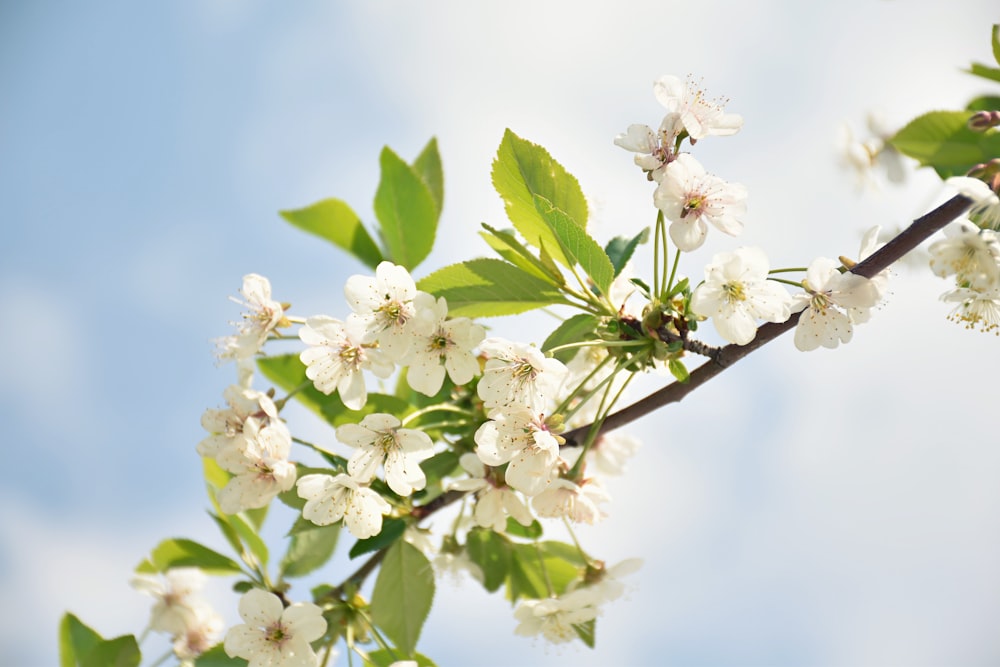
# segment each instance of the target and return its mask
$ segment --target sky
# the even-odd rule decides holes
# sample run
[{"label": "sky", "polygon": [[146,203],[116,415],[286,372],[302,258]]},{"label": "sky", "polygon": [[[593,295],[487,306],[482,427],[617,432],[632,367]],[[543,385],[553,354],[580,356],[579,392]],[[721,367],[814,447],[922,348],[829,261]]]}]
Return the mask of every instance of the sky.
[{"label": "sky", "polygon": [[[127,585],[133,567],[165,536],[187,536],[224,549],[208,517],[196,446],[203,410],[219,406],[235,369],[213,363],[211,338],[227,334],[240,309],[229,300],[250,271],[266,275],[294,313],[344,315],[343,282],[365,267],[283,222],[276,212],[339,196],[369,222],[383,144],[412,160],[431,136],[437,137],[445,169],[445,205],[436,248],[417,274],[488,251],[476,234],[480,222],[504,226],[503,205],[490,186],[489,169],[505,128],[546,147],[580,181],[591,205],[591,233],[603,240],[653,224],[651,186],[612,139],[632,123],[657,124],[663,115],[650,85],[660,74],[693,75],[746,121],[738,136],[699,142],[696,155],[709,170],[750,190],[746,229],[737,240],[714,232],[682,269],[695,278],[713,254],[743,245],[764,247],[774,266],[802,266],[817,256],[856,255],[862,232],[874,224],[897,227],[950,196],[930,172],[913,173],[906,188],[861,189],[837,163],[836,139],[844,121],[861,133],[868,111],[879,110],[896,126],[931,108],[955,108],[988,88],[960,70],[973,60],[988,62],[995,3],[987,1],[701,2],[271,3],[242,0],[60,3],[40,0],[0,6],[0,186],[6,240],[0,247],[0,307],[11,316],[0,332],[0,411],[7,427],[6,470],[0,490],[0,663],[32,667],[55,664],[57,620],[69,609],[106,636],[141,632],[150,605]],[[514,635],[511,609],[500,596],[442,581],[419,648],[442,665],[871,665],[994,664],[1000,660],[1000,523],[1000,467],[994,402],[999,340],[952,324],[938,296],[949,286],[918,262],[895,269],[890,298],[842,349],[802,354],[781,338],[676,405],[644,419],[629,430],[643,442],[625,478],[609,480],[609,518],[579,534],[593,554],[609,562],[642,557],[625,598],[609,606],[598,622],[597,648],[555,647]],[[544,340],[547,319],[490,321],[495,330]],[[210,594],[232,623],[236,599],[221,581]],[[299,411],[290,417],[293,433],[322,433],[318,424]]]}]

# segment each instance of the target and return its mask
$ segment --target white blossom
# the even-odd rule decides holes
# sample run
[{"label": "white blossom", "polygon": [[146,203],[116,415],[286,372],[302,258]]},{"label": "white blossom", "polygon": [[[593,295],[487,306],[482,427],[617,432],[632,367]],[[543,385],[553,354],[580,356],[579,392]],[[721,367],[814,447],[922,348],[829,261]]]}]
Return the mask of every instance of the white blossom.
[{"label": "white blossom", "polygon": [[378,493],[357,481],[347,474],[340,474],[333,476],[322,474],[311,474],[301,477],[296,485],[298,495],[306,501],[302,514],[304,518],[318,525],[330,525],[342,519],[352,535],[360,540],[379,534],[382,528],[382,516],[391,512],[391,506]]},{"label": "white blossom", "polygon": [[477,445],[476,454],[483,463],[493,466],[508,464],[504,478],[510,486],[529,496],[537,495],[549,484],[556,472],[555,467],[559,454],[559,443],[546,424],[543,416],[526,407],[514,407],[490,413],[491,418],[477,429],[474,438]]},{"label": "white blossom", "polygon": [[478,394],[487,409],[512,405],[529,407],[540,411],[545,409],[550,400],[554,400],[568,373],[564,364],[556,359],[547,357],[536,347],[512,342],[499,338],[487,338],[480,347],[488,358],[477,388]]},{"label": "white blossom", "polygon": [[949,316],[952,321],[963,324],[969,329],[979,328],[984,332],[992,332],[1000,336],[1000,289],[980,290],[960,287],[944,294],[941,298],[947,302],[954,302],[958,304]]},{"label": "white blossom", "polygon": [[375,277],[356,275],[349,277],[345,285],[345,296],[357,319],[363,323],[366,341],[377,340],[379,348],[393,361],[399,361],[408,351],[412,342],[412,332],[408,324],[416,314],[414,299],[418,293],[413,279],[405,267],[384,260],[376,268]]},{"label": "white blossom", "polygon": [[768,280],[769,264],[764,252],[757,248],[741,248],[734,251],[716,254],[705,270],[705,281],[695,289],[691,299],[691,310],[699,315],[711,318],[714,326],[725,340],[744,346],[756,337],[758,319],[770,322],[782,322],[788,319],[791,313],[791,295],[777,283]]},{"label": "white blossom", "polygon": [[300,359],[306,366],[306,374],[318,390],[328,395],[337,390],[344,405],[353,410],[360,410],[367,401],[367,391],[362,371],[369,370],[379,377],[386,378],[393,372],[394,367],[381,350],[364,344],[364,325],[362,321],[349,318],[346,323],[326,316],[316,316],[307,319],[306,324],[298,330],[300,339],[310,347],[300,353]]},{"label": "white blossom", "polygon": [[433,443],[428,435],[419,430],[402,428],[400,420],[393,415],[377,413],[365,416],[359,424],[345,424],[336,428],[336,436],[340,442],[357,449],[348,462],[348,472],[356,480],[367,482],[374,477],[378,467],[384,464],[386,482],[393,491],[402,496],[409,496],[415,490],[423,489],[427,480],[418,462],[433,456]]},{"label": "white blossom", "polygon": [[447,490],[457,490],[475,493],[476,503],[472,518],[478,526],[490,528],[497,532],[505,532],[507,523],[507,517],[511,516],[523,526],[531,525],[533,518],[528,508],[514,490],[504,485],[496,485],[486,477],[486,469],[476,453],[466,453],[461,456],[459,462],[462,467],[471,477],[447,484]]},{"label": "white blossom", "polygon": [[194,618],[188,627],[181,633],[175,634],[173,638],[173,649],[175,656],[181,660],[182,667],[193,667],[195,659],[214,646],[222,639],[225,626],[224,619],[216,612],[206,604],[195,608]]},{"label": "white blossom", "polygon": [[968,221],[959,221],[944,227],[945,238],[934,242],[928,247],[931,255],[930,266],[935,274],[942,277],[953,275],[960,286],[981,290],[988,290],[1000,288],[1000,238],[994,230],[980,228]]},{"label": "white blossom", "polygon": [[809,265],[803,285],[807,293],[793,296],[793,310],[804,309],[797,324],[794,341],[797,348],[803,351],[810,351],[819,347],[834,348],[851,340],[853,333],[853,322],[849,312],[858,309],[863,313],[877,304],[880,298],[878,287],[869,279],[850,272],[840,273],[838,261],[827,258],[818,258]]},{"label": "white blossom", "polygon": [[211,434],[198,443],[197,450],[201,456],[215,458],[222,450],[242,447],[244,440],[243,435],[244,423],[248,420],[255,420],[259,427],[272,427],[282,429],[288,428],[278,417],[277,409],[272,399],[265,393],[235,385],[229,385],[222,395],[229,407],[225,409],[207,409],[201,419],[202,427]]},{"label": "white blossom", "polygon": [[581,588],[558,596],[539,600],[522,600],[513,614],[519,624],[515,629],[515,634],[525,636],[543,635],[551,643],[565,643],[578,636],[572,626],[595,619],[599,612],[599,595],[593,589]]},{"label": "white blossom", "polygon": [[485,338],[485,329],[467,318],[447,319],[447,303],[444,296],[435,301],[433,297],[420,292],[415,300],[418,306],[418,320],[411,349],[402,362],[408,366],[406,377],[407,383],[415,390],[429,396],[435,395],[441,388],[446,373],[457,386],[468,383],[479,373],[480,367],[473,350]]},{"label": "white blossom", "polygon": [[957,176],[946,179],[946,184],[953,186],[963,195],[972,199],[973,203],[968,215],[982,228],[995,230],[1000,229],[1000,196],[995,192],[983,181],[977,178]]},{"label": "white blossom", "polygon": [[287,428],[272,426],[260,428],[254,420],[248,420],[244,425],[242,447],[225,449],[219,453],[216,460],[222,468],[233,474],[225,487],[218,492],[217,499],[223,512],[227,514],[234,514],[243,510],[262,507],[268,504],[277,494],[288,490],[294,485],[297,472],[294,464],[288,461],[292,441]]},{"label": "white blossom", "polygon": [[740,115],[724,113],[724,107],[727,100],[722,99],[711,101],[706,98],[704,91],[689,78],[685,82],[676,76],[664,75],[654,82],[654,93],[657,99],[669,112],[678,114],[681,122],[688,133],[693,143],[706,136],[728,136],[736,133],[742,128],[743,120]]},{"label": "white blossom", "polygon": [[742,184],[729,183],[711,174],[707,174],[701,164],[689,154],[685,153],[680,155],[666,167],[663,178],[654,193],[654,204],[671,223],[669,230],[670,238],[680,250],[687,252],[693,251],[702,245],[707,234],[706,221],[728,235],[735,236],[743,229],[743,223],[738,219],[745,213],[747,190]]},{"label": "white blossom", "polygon": [[254,588],[244,594],[239,603],[239,613],[245,624],[234,626],[226,634],[224,645],[227,656],[248,659],[248,667],[311,667],[317,664],[318,659],[310,644],[325,635],[327,624],[318,605],[309,602],[295,603],[285,608],[278,596],[266,591]]},{"label": "white blossom", "polygon": [[863,140],[856,137],[850,125],[845,122],[841,128],[838,149],[842,164],[854,171],[859,187],[879,187],[875,176],[876,169],[883,170],[888,180],[893,183],[901,183],[905,181],[907,171],[901,154],[887,141],[896,133],[895,129],[888,125],[878,112],[870,112],[867,117],[868,137]]},{"label": "white blossom", "polygon": [[148,627],[152,630],[176,635],[184,632],[196,622],[198,609],[207,606],[207,602],[199,596],[207,578],[200,569],[192,567],[171,568],[161,576],[142,574],[134,576],[130,583],[133,588],[154,598],[155,602],[152,608]]},{"label": "white blossom", "polygon": [[271,298],[271,286],[267,278],[256,274],[244,275],[241,291],[244,301],[233,298],[232,300],[247,307],[248,312],[244,313],[242,322],[237,324],[238,335],[217,339],[218,357],[222,360],[235,359],[239,360],[251,357],[258,353],[271,332],[278,326],[289,326],[285,317],[283,305]]},{"label": "white blossom", "polygon": [[614,141],[615,145],[634,153],[634,162],[646,173],[649,180],[659,182],[668,163],[672,160],[675,141],[683,128],[679,113],[668,113],[655,133],[649,126],[638,124],[631,124],[625,133],[617,135]]},{"label": "white blossom", "polygon": [[603,502],[610,501],[610,497],[597,480],[592,478],[585,480],[579,485],[567,479],[557,478],[543,491],[532,498],[532,506],[538,516],[549,518],[565,517],[575,522],[581,523],[594,524],[606,515],[599,506]]}]

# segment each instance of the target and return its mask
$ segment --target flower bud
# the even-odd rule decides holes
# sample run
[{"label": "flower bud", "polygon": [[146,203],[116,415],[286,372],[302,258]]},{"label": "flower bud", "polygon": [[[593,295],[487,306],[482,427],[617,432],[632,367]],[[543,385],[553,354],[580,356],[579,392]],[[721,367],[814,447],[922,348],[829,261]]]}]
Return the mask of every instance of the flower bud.
[{"label": "flower bud", "polygon": [[994,110],[990,111],[978,111],[970,117],[967,123],[967,127],[974,132],[984,132],[990,128],[1000,126],[1000,111]]}]

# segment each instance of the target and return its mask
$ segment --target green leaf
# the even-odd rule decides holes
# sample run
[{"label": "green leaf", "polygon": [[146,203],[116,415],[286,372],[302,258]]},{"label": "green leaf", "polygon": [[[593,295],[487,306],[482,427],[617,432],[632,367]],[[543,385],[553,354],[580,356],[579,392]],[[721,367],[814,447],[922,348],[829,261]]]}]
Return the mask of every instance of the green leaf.
[{"label": "green leaf", "polygon": [[543,529],[541,525],[537,520],[533,520],[529,526],[524,526],[512,517],[508,517],[506,531],[509,535],[528,539],[532,540],[536,540],[543,535]]},{"label": "green leaf", "polygon": [[487,231],[479,233],[493,249],[503,258],[527,272],[532,274],[557,286],[565,285],[565,277],[552,262],[545,263],[531,253],[510,231],[498,230],[482,222],[482,227]]},{"label": "green leaf", "polygon": [[584,229],[588,219],[587,204],[577,179],[571,175],[542,147],[522,139],[507,128],[492,167],[492,183],[503,200],[508,217],[530,246],[540,247],[544,243],[557,261],[570,265],[566,258],[560,251],[554,235],[535,205],[534,198],[537,194],[547,200]]},{"label": "green leaf", "polygon": [[1000,66],[1000,24],[996,24],[992,25],[991,38],[992,51],[996,62]]},{"label": "green leaf", "polygon": [[83,657],[104,640],[96,631],[83,623],[73,614],[67,612],[62,618],[59,628],[59,643],[60,667],[77,667]]},{"label": "green leaf", "polygon": [[637,235],[631,239],[619,236],[612,239],[605,248],[605,252],[611,261],[614,268],[614,276],[617,277],[621,272],[629,260],[633,255],[635,250],[639,244],[643,244],[647,242],[650,234],[650,228],[646,227]]},{"label": "green leaf", "polygon": [[605,296],[615,273],[610,259],[598,243],[575,221],[566,213],[541,196],[535,195],[534,201],[536,208],[556,237],[559,247],[569,261],[580,266],[600,290]]},{"label": "green leaf", "polygon": [[440,480],[452,474],[459,465],[459,455],[449,449],[438,453],[426,460],[420,463],[420,467],[424,472],[429,484]]},{"label": "green leaf", "polygon": [[575,624],[572,626],[574,630],[581,639],[588,647],[593,649],[595,646],[596,619],[592,619],[580,624]]},{"label": "green leaf", "polygon": [[380,156],[381,178],[375,197],[374,209],[387,250],[386,258],[412,271],[429,254],[434,242],[438,217],[438,208],[430,189],[418,172],[400,158],[386,146]]},{"label": "green leaf", "polygon": [[257,359],[258,367],[264,376],[280,388],[290,391],[306,383],[308,385],[295,395],[295,399],[323,418],[326,422],[335,427],[347,423],[358,423],[364,416],[377,412],[384,412],[401,417],[413,410],[411,406],[403,400],[393,396],[382,394],[369,394],[366,404],[359,410],[351,410],[345,406],[337,394],[326,395],[316,389],[306,377],[305,368],[297,354],[264,357]]},{"label": "green leaf", "polygon": [[558,303],[568,303],[550,283],[509,263],[494,259],[474,259],[468,261],[447,266],[420,280],[417,284],[418,289],[446,298],[450,316],[485,317],[514,314]]},{"label": "green leaf", "polygon": [[286,553],[281,563],[282,577],[300,577],[310,573],[323,566],[333,554],[338,540],[341,524],[337,523],[332,525],[324,526],[313,525],[311,529],[302,530],[294,534],[291,539]]},{"label": "green leaf", "polygon": [[79,661],[80,667],[138,667],[141,661],[141,653],[134,636],[128,635],[102,641],[96,646]]},{"label": "green leaf", "polygon": [[280,215],[293,225],[322,238],[345,250],[364,264],[372,268],[376,267],[383,259],[380,251],[358,217],[346,202],[334,198],[326,199],[301,209],[280,211]]},{"label": "green leaf", "polygon": [[935,111],[920,116],[909,123],[890,139],[889,143],[903,154],[915,158],[924,166],[932,166],[942,178],[966,173],[972,166],[1000,155],[1000,133],[994,132],[982,133],[972,132],[966,125],[970,113],[963,111]]},{"label": "green leaf", "polygon": [[431,194],[435,203],[436,215],[439,219],[443,204],[444,192],[442,164],[438,150],[436,138],[432,138],[414,161],[413,169],[421,178]]},{"label": "green leaf", "polygon": [[240,554],[243,552],[243,545],[239,535],[230,523],[225,515],[212,512],[207,512],[213,520],[235,553]]},{"label": "green leaf", "polygon": [[668,359],[668,368],[672,375],[681,383],[686,383],[690,380],[690,375],[685,366],[680,360],[674,359]]},{"label": "green leaf", "polygon": [[[367,659],[364,663],[365,667],[389,667],[394,663],[398,661],[399,657],[397,652],[385,649],[367,652]],[[434,662],[420,653],[416,653],[412,659],[416,661],[417,667],[436,667]]]},{"label": "green leaf", "polygon": [[996,82],[1000,82],[1000,68],[992,67],[973,62],[967,72],[985,79]]},{"label": "green leaf", "polygon": [[[580,313],[564,320],[545,340],[541,347],[543,352],[547,352],[552,349],[559,346],[579,342],[593,338],[593,333],[601,321],[596,316],[584,313]],[[560,361],[566,363],[575,356],[580,348],[570,348],[555,352],[553,356]]]},{"label": "green leaf", "polygon": [[512,544],[510,568],[507,584],[507,595],[512,603],[521,597],[536,599],[549,597],[550,593],[558,595],[564,592],[569,583],[579,578],[584,571],[585,565],[578,551],[574,546],[558,542],[547,541],[533,544]]},{"label": "green leaf", "polygon": [[195,667],[246,667],[246,661],[240,658],[231,658],[225,652],[223,643],[220,643],[200,655],[194,662]]},{"label": "green leaf", "polygon": [[966,107],[966,110],[975,112],[976,111],[988,111],[1000,109],[1000,96],[983,95],[970,100]]},{"label": "green leaf", "polygon": [[475,528],[468,533],[465,548],[470,560],[479,566],[484,576],[483,584],[487,591],[492,592],[497,590],[506,581],[510,568],[510,541],[503,536],[489,529]]},{"label": "green leaf", "polygon": [[419,550],[408,543],[400,540],[387,551],[373,590],[370,608],[373,621],[400,650],[408,656],[413,654],[423,625],[431,609],[435,590],[434,576],[431,564]]},{"label": "green leaf", "polygon": [[[263,569],[268,564],[269,558],[269,552],[267,546],[255,529],[239,515],[227,515],[228,521],[240,537],[252,556]],[[248,563],[253,568],[254,564]]]},{"label": "green leaf", "polygon": [[406,529],[407,523],[404,519],[398,518],[385,518],[383,522],[382,530],[376,535],[369,538],[358,540],[352,547],[349,552],[349,557],[353,559],[363,554],[373,552],[388,546],[398,541]]},{"label": "green leaf", "polygon": [[181,567],[197,567],[210,574],[229,574],[242,572],[240,566],[233,560],[211,549],[191,540],[182,538],[164,539],[153,551],[149,559],[145,560],[137,566],[136,573],[162,573],[172,568]]}]

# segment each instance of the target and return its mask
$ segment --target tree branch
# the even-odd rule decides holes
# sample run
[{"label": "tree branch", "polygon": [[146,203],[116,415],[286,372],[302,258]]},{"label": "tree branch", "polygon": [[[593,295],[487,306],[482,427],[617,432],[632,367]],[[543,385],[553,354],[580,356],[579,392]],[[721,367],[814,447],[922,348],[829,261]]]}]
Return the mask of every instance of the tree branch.
[{"label": "tree branch", "polygon": [[[753,341],[743,346],[732,344],[724,346],[708,361],[691,372],[689,381],[683,384],[675,382],[657,391],[611,415],[600,425],[600,431],[608,431],[618,428],[669,404],[678,402],[694,390],[719,374],[732,365],[794,327],[798,321],[800,313],[795,313],[784,323],[766,323],[759,328]],[[877,251],[851,269],[853,273],[870,278],[887,268],[941,228],[964,213],[972,205],[972,200],[962,195],[956,195],[945,203],[916,220],[906,229]],[[568,445],[575,445],[594,425],[588,424],[562,434]]]}]

